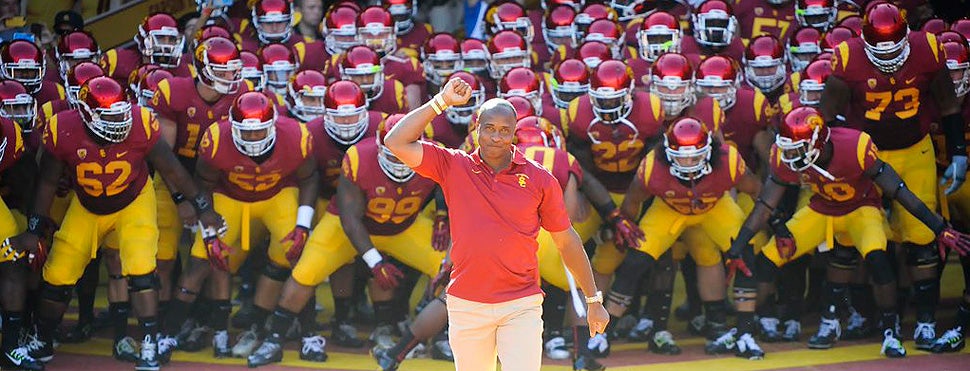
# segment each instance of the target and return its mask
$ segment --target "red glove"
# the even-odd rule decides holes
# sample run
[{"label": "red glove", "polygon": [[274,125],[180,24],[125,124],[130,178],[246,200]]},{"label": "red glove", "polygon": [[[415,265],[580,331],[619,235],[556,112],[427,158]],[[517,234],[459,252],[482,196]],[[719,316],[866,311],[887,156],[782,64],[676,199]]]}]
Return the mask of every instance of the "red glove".
[{"label": "red glove", "polygon": [[970,252],[970,236],[959,232],[950,227],[946,227],[937,237],[941,258],[946,256],[945,249],[955,250],[960,256],[967,256]]},{"label": "red glove", "polygon": [[440,295],[442,289],[446,286],[450,279],[450,275],[453,267],[453,265],[450,261],[442,264],[437,275],[429,281],[429,287],[426,293],[429,300]]},{"label": "red glove", "polygon": [[730,285],[737,271],[741,271],[746,277],[752,277],[752,272],[740,257],[736,258],[728,258],[726,261],[726,265],[728,269],[728,274],[727,281]]},{"label": "red glove", "polygon": [[796,251],[797,251],[795,242],[792,236],[784,236],[776,235],[775,237],[776,247],[781,258],[785,260],[790,260],[794,256]]},{"label": "red glove", "polygon": [[39,242],[35,251],[29,254],[28,258],[28,264],[31,269],[36,272],[40,272],[42,269],[46,261],[48,256],[47,249],[44,244]]},{"label": "red glove", "polygon": [[292,243],[286,254],[286,259],[290,262],[291,266],[295,266],[301,255],[309,236],[309,229],[298,225],[287,235],[279,242],[284,243],[288,241]]},{"label": "red glove", "polygon": [[400,279],[404,277],[403,273],[394,265],[385,261],[381,261],[371,268],[371,270],[375,280],[380,287],[385,290],[390,290],[397,287]]},{"label": "red glove", "polygon": [[432,238],[432,246],[435,251],[446,251],[450,244],[450,226],[448,214],[444,212],[438,212],[435,217]]},{"label": "red glove", "polygon": [[224,244],[218,236],[217,232],[211,228],[204,228],[202,231],[203,241],[205,245],[208,259],[211,267],[215,269],[227,272],[229,271],[229,257],[231,250],[229,246]]},{"label": "red glove", "polygon": [[637,224],[630,220],[621,213],[620,209],[615,209],[609,216],[609,222],[614,233],[614,242],[618,249],[636,248],[640,242],[644,240],[644,234]]}]

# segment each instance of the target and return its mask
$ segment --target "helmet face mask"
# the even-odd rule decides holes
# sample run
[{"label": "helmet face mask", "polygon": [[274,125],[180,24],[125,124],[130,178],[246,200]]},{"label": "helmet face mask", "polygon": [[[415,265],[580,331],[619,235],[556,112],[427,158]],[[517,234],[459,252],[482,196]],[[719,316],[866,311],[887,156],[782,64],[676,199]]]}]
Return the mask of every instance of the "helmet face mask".
[{"label": "helmet face mask", "polygon": [[809,5],[803,0],[797,0],[795,6],[795,16],[801,26],[806,27],[811,27],[822,30],[826,30],[835,24],[838,12],[838,10],[834,3],[829,1],[815,1]]},{"label": "helmet face mask", "polygon": [[395,0],[389,1],[385,0],[383,3],[384,7],[391,13],[395,23],[396,35],[404,35],[410,32],[414,26],[414,21],[413,19],[416,14],[416,8],[413,0]]},{"label": "helmet face mask", "polygon": [[290,78],[296,70],[296,66],[290,62],[284,61],[275,61],[270,64],[265,64],[262,66],[264,77],[265,75],[266,83],[274,92],[283,92]]},{"label": "helmet face mask", "polygon": [[881,72],[889,74],[898,70],[906,61],[910,53],[908,38],[910,31],[899,9],[895,6],[888,3],[878,3],[869,8],[864,19],[861,37],[863,41],[865,53],[872,64]]},{"label": "helmet face mask", "polygon": [[31,42],[23,40],[17,40],[3,45],[2,54],[2,58],[0,58],[0,74],[4,78],[18,81],[22,84],[29,94],[35,94],[40,90],[43,84],[43,78],[46,72],[46,58],[42,50]]},{"label": "helmet face mask", "polygon": [[361,45],[365,45],[370,47],[382,55],[387,55],[393,53],[396,48],[397,37],[393,27],[389,27],[378,23],[371,23],[363,27],[358,27],[357,34],[357,44]]},{"label": "helmet face mask", "polygon": [[275,127],[278,113],[275,104],[268,99],[263,93],[255,92],[246,92],[235,99],[229,113],[229,121],[231,125],[231,133],[234,145],[240,153],[252,157],[256,157],[264,155],[272,149],[275,143],[276,135]]},{"label": "helmet face mask", "polygon": [[764,92],[771,92],[783,85],[787,77],[787,73],[782,60],[764,56],[759,56],[754,59],[745,61],[745,75],[748,83]]},{"label": "helmet face mask", "polygon": [[405,164],[395,156],[393,154],[388,147],[379,144],[378,161],[383,172],[391,179],[399,183],[404,183],[411,179],[415,173],[412,168]]},{"label": "helmet face mask", "polygon": [[531,68],[531,59],[527,50],[515,49],[511,50],[507,50],[499,53],[492,53],[489,64],[491,77],[495,79],[501,79],[506,73],[514,68],[520,67]]},{"label": "helmet face mask", "polygon": [[431,36],[425,43],[421,49],[421,59],[426,78],[430,83],[438,86],[442,86],[448,77],[452,74],[462,69],[461,46],[458,40],[452,35],[445,33],[439,33]]},{"label": "helmet face mask", "polygon": [[364,91],[355,83],[345,80],[333,83],[326,89],[324,101],[325,108],[324,113],[324,126],[326,131],[336,142],[346,145],[354,144],[363,137],[369,124],[369,114],[367,108],[367,102]]},{"label": "helmet face mask", "polygon": [[813,165],[818,158],[821,152],[815,148],[815,141],[818,140],[818,130],[817,128],[811,140],[797,140],[793,141],[789,138],[785,137],[777,133],[775,143],[781,151],[781,160],[788,165],[793,171],[804,171]]},{"label": "helmet face mask", "polygon": [[311,121],[325,114],[326,79],[320,71],[305,70],[298,73],[292,77],[287,85],[286,99],[285,103],[288,111],[292,116],[300,120],[304,123]]},{"label": "helmet face mask", "polygon": [[952,80],[954,85],[956,96],[961,97],[965,96],[970,90],[970,66],[967,62],[953,63],[949,61],[947,63]]},{"label": "helmet face mask", "polygon": [[775,144],[779,149],[781,161],[787,164],[793,171],[800,172],[812,167],[827,177],[832,178],[824,169],[819,168],[816,164],[829,137],[829,131],[817,109],[812,107],[803,106],[796,108],[787,114],[779,125],[775,140]]},{"label": "helmet face mask", "polygon": [[577,30],[574,22],[576,14],[575,9],[568,5],[558,5],[548,11],[542,24],[542,30],[544,42],[551,53],[554,53],[560,46],[564,45],[571,48],[576,46],[577,40],[576,36]]},{"label": "helmet face mask", "polygon": [[[151,64],[155,64],[165,68],[176,68],[181,61],[181,57],[184,46],[184,36],[173,22],[175,18],[168,20],[172,16],[165,14],[157,14],[148,17],[139,27],[139,32],[135,38],[136,43],[140,46],[140,50],[143,56],[147,58]],[[161,25],[153,25],[154,22],[161,23]],[[158,17],[158,20],[152,19]]]},{"label": "helmet face mask", "polygon": [[357,26],[356,22],[359,11],[350,6],[339,3],[327,13],[320,25],[320,33],[323,35],[325,48],[328,53],[332,55],[337,55],[354,46],[360,44],[357,37]]},{"label": "helmet face mask", "polygon": [[260,42],[264,44],[275,42],[284,42],[288,41],[292,34],[292,30],[293,12],[291,3],[287,1],[271,0],[267,0],[258,2],[252,9],[252,19],[253,25],[257,32],[257,36]]},{"label": "helmet face mask", "polygon": [[704,79],[699,79],[695,80],[696,89],[699,95],[710,97],[718,102],[719,107],[724,110],[730,109],[736,102],[736,96],[739,83],[737,80],[724,80],[715,76],[709,76]]},{"label": "helmet face mask", "polygon": [[7,118],[19,124],[24,133],[30,133],[34,127],[37,109],[36,100],[30,95],[24,92],[12,98],[7,98],[0,100],[0,117]]},{"label": "helmet face mask", "polygon": [[710,46],[721,47],[729,45],[733,40],[737,27],[737,22],[734,16],[718,9],[714,9],[706,13],[697,14],[693,15],[695,28],[695,36],[698,43],[705,46]]},{"label": "helmet face mask", "polygon": [[674,122],[663,136],[664,144],[663,143],[664,153],[669,164],[669,171],[672,176],[685,181],[695,181],[712,172],[712,168],[710,164],[713,150],[712,145],[712,134],[695,118],[685,117]]},{"label": "helmet face mask", "polygon": [[680,53],[680,45],[681,35],[679,30],[672,30],[663,26],[655,26],[648,29],[639,31],[637,36],[641,57],[648,61],[655,61],[657,57],[668,52]]}]

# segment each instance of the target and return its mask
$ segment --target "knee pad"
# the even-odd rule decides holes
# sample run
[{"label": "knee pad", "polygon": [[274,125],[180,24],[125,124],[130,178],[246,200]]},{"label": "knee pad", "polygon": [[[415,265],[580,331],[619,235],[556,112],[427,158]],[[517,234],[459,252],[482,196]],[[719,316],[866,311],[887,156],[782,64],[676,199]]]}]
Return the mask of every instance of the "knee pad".
[{"label": "knee pad", "polygon": [[74,285],[52,285],[46,282],[42,282],[40,296],[45,300],[51,301],[53,302],[67,304],[71,298]]},{"label": "knee pad", "polygon": [[651,256],[643,252],[636,250],[629,250],[620,265],[615,272],[615,278],[611,288],[611,300],[614,294],[619,298],[627,297],[625,300],[628,304],[630,300],[636,293],[641,278],[651,267],[654,260]]},{"label": "knee pad", "polygon": [[855,270],[860,262],[860,255],[856,249],[852,248],[840,248],[833,249],[833,252],[829,260],[829,266],[836,269]]},{"label": "knee pad", "polygon": [[758,282],[765,283],[774,283],[779,273],[780,269],[778,266],[763,254],[759,254],[756,259],[756,266],[755,270],[757,273]]},{"label": "knee pad", "polygon": [[280,267],[271,263],[269,263],[265,266],[262,274],[267,277],[275,281],[280,281],[282,282],[287,280],[291,274],[292,270],[287,268]]},{"label": "knee pad", "polygon": [[932,268],[937,266],[940,260],[938,251],[934,244],[923,245],[910,243],[904,243],[904,247],[906,250],[906,264],[911,267],[924,268]]},{"label": "knee pad", "polygon": [[157,274],[154,272],[148,274],[129,276],[129,292],[138,292],[156,290],[160,284]]},{"label": "knee pad", "polygon": [[866,264],[870,275],[874,283],[878,285],[883,285],[891,283],[895,281],[895,276],[893,267],[887,252],[882,250],[876,250],[868,253],[865,258]]}]

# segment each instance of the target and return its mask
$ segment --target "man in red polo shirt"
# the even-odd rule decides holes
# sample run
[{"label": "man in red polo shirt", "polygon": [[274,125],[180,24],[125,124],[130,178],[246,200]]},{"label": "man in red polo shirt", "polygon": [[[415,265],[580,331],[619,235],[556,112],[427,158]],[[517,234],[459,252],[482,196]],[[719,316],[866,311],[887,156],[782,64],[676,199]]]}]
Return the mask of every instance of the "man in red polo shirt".
[{"label": "man in red polo shirt", "polygon": [[486,101],[479,110],[478,121],[479,149],[470,154],[456,150],[442,148],[419,138],[433,118],[449,106],[466,104],[471,95],[471,88],[461,78],[449,81],[435,98],[407,114],[385,137],[385,143],[392,153],[418,173],[440,184],[449,208],[453,244],[450,254],[453,264],[450,283],[447,290],[450,340],[458,370],[494,370],[496,353],[505,370],[540,370],[542,350],[541,291],[538,284],[537,247],[536,239],[540,226],[550,232],[566,265],[578,282],[584,293],[596,293],[587,297],[590,336],[604,331],[609,317],[602,305],[602,293],[596,290],[589,262],[577,233],[571,227],[559,185],[549,171],[529,160],[512,145],[516,120],[515,108],[502,98]]}]

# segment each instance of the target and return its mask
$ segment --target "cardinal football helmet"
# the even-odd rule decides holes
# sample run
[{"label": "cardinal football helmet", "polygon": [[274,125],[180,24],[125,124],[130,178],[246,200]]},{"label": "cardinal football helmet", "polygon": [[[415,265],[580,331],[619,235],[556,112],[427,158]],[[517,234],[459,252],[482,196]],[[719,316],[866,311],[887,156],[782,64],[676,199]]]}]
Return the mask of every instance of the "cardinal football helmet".
[{"label": "cardinal football helmet", "polygon": [[697,42],[702,45],[710,47],[723,47],[731,44],[738,28],[737,21],[730,4],[723,0],[707,0],[698,7],[696,11],[691,16],[695,37]]},{"label": "cardinal football helmet", "polygon": [[382,56],[392,54],[396,49],[397,37],[394,18],[388,10],[377,6],[373,6],[365,9],[357,16],[356,27],[357,25],[357,43],[371,47],[375,51]]},{"label": "cardinal football helmet", "polygon": [[557,107],[561,109],[566,109],[572,100],[588,93],[590,87],[589,78],[590,75],[588,67],[581,60],[575,59],[565,59],[555,66],[550,81],[550,93],[553,100]]},{"label": "cardinal football helmet", "polygon": [[109,77],[104,76],[93,78],[85,82],[81,87],[78,93],[78,104],[81,117],[92,133],[104,140],[113,143],[120,143],[128,137],[133,123],[132,114],[132,106],[128,99],[125,89],[116,81]]},{"label": "cardinal football helmet", "polygon": [[970,89],[970,51],[968,48],[966,40],[960,41],[950,41],[943,43],[943,48],[947,66],[949,70],[954,86],[957,97],[963,97]]},{"label": "cardinal football helmet", "polygon": [[251,14],[253,25],[257,32],[257,37],[262,44],[266,44],[274,42],[287,42],[292,34],[293,14],[293,7],[291,1],[287,0],[256,0],[252,7]]},{"label": "cardinal football helmet", "polygon": [[694,80],[698,93],[704,96],[711,97],[717,101],[721,109],[726,110],[730,109],[736,102],[736,97],[737,91],[740,85],[740,70],[735,60],[725,56],[717,55],[708,58],[701,62],[695,71]]},{"label": "cardinal football helmet", "polygon": [[297,56],[286,45],[274,42],[260,48],[257,53],[266,83],[274,93],[284,94],[289,79],[298,68],[298,63]]},{"label": "cardinal football helmet", "polygon": [[242,62],[240,58],[240,52],[236,44],[226,38],[214,37],[203,42],[196,48],[194,61],[199,81],[222,94],[231,94],[236,92],[242,82],[241,72],[242,68]]},{"label": "cardinal football helmet", "polygon": [[829,138],[829,130],[820,113],[815,107],[803,106],[794,109],[786,115],[778,127],[775,143],[780,151],[781,160],[788,165],[793,171],[803,171],[811,167],[819,169],[815,164]]},{"label": "cardinal football helmet", "polygon": [[36,120],[37,106],[36,101],[21,83],[15,80],[7,79],[2,79],[0,82],[0,117],[4,117],[19,123],[24,134],[29,133],[35,128]]},{"label": "cardinal football helmet", "polygon": [[387,134],[405,115],[403,114],[395,114],[389,116],[378,125],[376,134],[379,150],[377,158],[380,168],[388,178],[398,183],[404,183],[411,179],[415,174],[413,170],[396,157],[384,143],[384,139]]},{"label": "cardinal football helmet", "polygon": [[184,46],[184,36],[175,18],[167,13],[154,13],[145,17],[138,28],[138,32],[133,39],[138,46],[142,56],[147,57],[150,63],[166,68],[176,68],[180,62]]},{"label": "cardinal football helmet", "polygon": [[866,13],[862,29],[862,35],[865,53],[872,64],[883,73],[891,74],[898,70],[908,58],[910,51],[908,40],[909,29],[905,19],[898,8],[894,5],[887,3],[881,3],[870,7]]},{"label": "cardinal football helmet", "polygon": [[384,80],[384,71],[380,56],[374,50],[367,46],[359,45],[349,49],[342,55],[339,66],[341,79],[354,81],[359,87],[365,91],[369,103],[379,98],[383,94]]},{"label": "cardinal football helmet", "polygon": [[576,27],[575,22],[576,12],[574,8],[568,5],[562,4],[554,6],[546,15],[542,26],[543,38],[547,46],[551,53],[556,51],[560,45],[565,45],[568,47],[575,47],[576,43]]},{"label": "cardinal football helmet", "polygon": [[521,96],[529,99],[538,115],[542,115],[542,102],[541,98],[544,92],[544,87],[542,81],[538,75],[530,69],[522,67],[516,67],[505,74],[499,82],[498,87],[497,96],[501,98],[507,98],[511,96]]},{"label": "cardinal football helmet", "polygon": [[275,104],[263,93],[251,91],[239,95],[234,101],[229,111],[229,120],[231,124],[231,133],[234,145],[240,153],[253,157],[262,156],[271,150],[275,144],[277,112]]},{"label": "cardinal football helmet", "polygon": [[425,42],[421,50],[421,58],[426,78],[429,82],[437,86],[441,86],[451,74],[462,69],[461,49],[461,45],[455,37],[448,33],[435,33]]},{"label": "cardinal football helmet", "polygon": [[793,72],[802,71],[814,57],[821,53],[820,42],[822,38],[822,34],[817,29],[810,27],[805,27],[796,31],[789,39],[786,53]]},{"label": "cardinal football helmet", "polygon": [[639,29],[636,34],[641,58],[648,61],[653,62],[662,54],[668,52],[680,52],[680,46],[682,35],[679,22],[677,18],[669,13],[658,11],[646,17],[639,25]]},{"label": "cardinal football helmet", "polygon": [[745,51],[744,63],[745,77],[749,85],[759,89],[765,93],[774,91],[784,84],[788,75],[786,68],[784,47],[774,35],[765,34],[751,39]]},{"label": "cardinal football helmet", "polygon": [[324,43],[326,51],[332,55],[337,55],[341,53],[345,50],[359,43],[357,36],[357,20],[359,11],[350,6],[344,5],[335,5],[326,15],[320,25],[320,31],[324,38]]},{"label": "cardinal football helmet", "polygon": [[251,52],[245,50],[240,52],[240,59],[242,63],[241,76],[244,79],[250,81],[253,85],[253,90],[258,91],[264,91],[266,84],[266,77],[263,72],[261,63],[258,56]]},{"label": "cardinal football helmet", "polygon": [[665,114],[669,117],[678,116],[686,108],[695,102],[696,97],[694,93],[694,71],[689,61],[684,55],[677,53],[667,53],[660,56],[650,68],[650,92],[660,98]]},{"label": "cardinal football helmet", "polygon": [[23,84],[30,94],[34,94],[41,89],[46,69],[46,60],[44,52],[32,42],[24,40],[15,40],[10,42],[4,43],[0,47],[0,70],[3,78],[15,80]]},{"label": "cardinal football helmet", "polygon": [[[78,101],[78,93],[82,85],[87,81],[95,77],[105,76],[105,73],[101,66],[93,62],[88,61],[79,63],[75,65],[69,70],[65,80],[65,84],[66,96],[68,101],[72,107],[77,107]],[[139,69],[132,72],[132,76],[136,76],[143,70]],[[147,65],[156,68],[160,68],[153,65]]]},{"label": "cardinal football helmet", "polygon": [[286,97],[286,106],[289,113],[294,117],[305,123],[323,115],[325,112],[325,107],[323,103],[326,90],[326,78],[321,72],[313,70],[303,70],[292,76],[288,85]]},{"label": "cardinal football helmet", "polygon": [[350,145],[359,141],[366,133],[369,122],[369,117],[365,92],[354,81],[343,80],[332,83],[326,90],[324,98],[325,111],[324,116],[324,126],[328,135],[337,142],[344,145]]},{"label": "cardinal football helmet", "polygon": [[61,36],[55,48],[55,57],[58,62],[59,72],[62,81],[66,81],[68,71],[75,65],[81,62],[87,61],[99,63],[102,53],[96,41],[89,32],[81,30],[75,30]]},{"label": "cardinal football helmet", "polygon": [[491,77],[497,80],[510,70],[516,67],[520,67],[531,68],[531,50],[529,45],[523,37],[514,31],[505,30],[497,33],[489,40],[488,49],[490,57],[489,64],[489,72]]},{"label": "cardinal football helmet", "polygon": [[501,31],[508,30],[519,33],[526,41],[531,43],[534,37],[534,27],[523,6],[515,2],[494,2],[486,12],[486,23],[489,27],[492,34],[496,34]]},{"label": "cardinal football helmet", "polygon": [[795,5],[795,16],[799,24],[803,27],[812,27],[821,30],[826,30],[834,25],[837,16],[838,10],[834,0],[796,0]]},{"label": "cardinal football helmet", "polygon": [[802,77],[799,83],[799,100],[802,105],[817,107],[819,106],[821,97],[825,82],[832,72],[830,61],[821,60],[811,62],[802,73]]},{"label": "cardinal football helmet", "polygon": [[382,6],[388,10],[392,14],[395,24],[396,34],[400,36],[408,33],[414,28],[414,18],[417,9],[416,0],[382,0]]},{"label": "cardinal football helmet", "polygon": [[713,136],[703,123],[693,117],[684,117],[676,120],[664,134],[664,152],[670,165],[669,170],[670,174],[682,180],[695,181],[712,172],[712,168],[710,164],[713,150],[712,146]]},{"label": "cardinal football helmet", "polygon": [[611,60],[602,62],[593,72],[590,78],[589,98],[594,112],[598,119],[608,124],[625,120],[632,110],[632,101],[634,82],[632,70],[622,61]]}]

